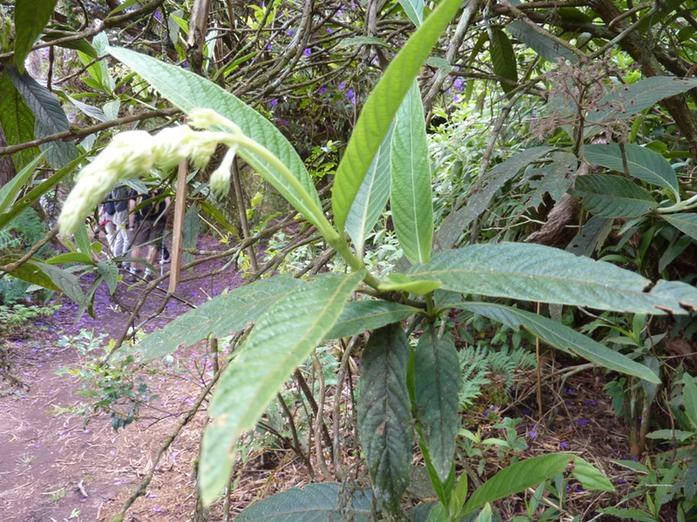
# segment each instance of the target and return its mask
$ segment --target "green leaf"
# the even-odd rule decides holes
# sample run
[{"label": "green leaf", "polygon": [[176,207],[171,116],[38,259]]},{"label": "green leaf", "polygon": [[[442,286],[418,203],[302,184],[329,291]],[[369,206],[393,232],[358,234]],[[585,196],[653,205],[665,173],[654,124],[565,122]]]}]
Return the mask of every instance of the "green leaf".
[{"label": "green leaf", "polygon": [[[651,294],[657,296],[679,303],[682,306],[697,311],[697,288],[692,285],[678,281],[673,281],[659,280],[651,290]],[[684,310],[668,308],[673,313],[684,313]]]},{"label": "green leaf", "polygon": [[697,214],[693,213],[680,213],[678,214],[662,214],[661,217],[666,221],[679,230],[693,239],[697,241]]},{"label": "green leaf", "polygon": [[421,312],[419,309],[393,302],[380,300],[349,301],[334,326],[324,339],[329,340],[348,337],[360,334],[368,330],[373,330],[389,324],[395,323]]},{"label": "green leaf", "polygon": [[693,377],[686,374],[683,379],[684,383],[683,392],[683,401],[685,408],[685,412],[693,428],[697,429],[697,386]]},{"label": "green leaf", "polygon": [[458,414],[459,403],[458,398],[461,386],[458,356],[452,338],[447,334],[440,338],[435,328],[431,325],[422,333],[415,351],[415,388],[417,419],[422,425],[423,438],[433,465],[441,482],[445,482],[450,474],[455,454],[455,443],[460,425]]},{"label": "green leaf", "polygon": [[252,504],[235,517],[235,522],[340,522],[347,519],[358,522],[370,522],[373,518],[372,502],[373,498],[372,491],[368,489],[347,488],[344,484],[332,483],[307,484],[303,489],[293,488],[257,501]]},{"label": "green leaf", "polygon": [[683,93],[697,87],[697,78],[684,79],[673,76],[653,76],[628,85],[615,86],[612,91],[598,102],[599,109],[595,112],[590,112],[587,116],[588,121],[597,123],[614,121],[619,118],[627,118],[653,106],[659,101],[668,97]]},{"label": "green leaf", "polygon": [[410,37],[400,52],[391,62],[384,75],[365,103],[338,168],[332,191],[332,204],[336,225],[339,231],[343,230],[351,206],[367,172],[402,102],[419,70],[428,57],[432,48],[460,6],[461,0],[443,0],[425,21],[423,25]]},{"label": "green leaf", "polygon": [[345,48],[354,46],[367,45],[376,45],[384,47],[389,47],[389,44],[384,40],[376,37],[360,36],[355,37],[351,37],[343,39],[337,44],[337,48]]},{"label": "green leaf", "polygon": [[474,492],[466,503],[463,509],[463,515],[472,512],[488,503],[504,498],[534,486],[564,471],[571,458],[570,454],[550,454],[520,461],[510,465],[497,473]]},{"label": "green leaf", "polygon": [[575,479],[579,481],[584,489],[609,492],[614,492],[615,489],[610,481],[601,471],[585,460],[575,455],[574,454],[573,459],[574,468],[572,474]]},{"label": "green leaf", "polygon": [[436,253],[429,264],[412,267],[407,273],[417,279],[431,279],[441,281],[443,289],[455,292],[588,307],[596,309],[660,314],[663,309],[680,310],[679,302],[671,296],[645,292],[651,282],[639,275],[611,264],[577,256],[561,250],[540,245],[502,242],[497,244],[482,244]]},{"label": "green leaf", "polygon": [[444,248],[448,248],[456,243],[459,237],[473,221],[488,209],[495,194],[509,181],[519,174],[522,170],[554,149],[550,147],[532,147],[508,159],[492,168],[481,180],[481,189],[473,193],[462,207],[447,216],[439,231],[436,242]]},{"label": "green leaf", "polygon": [[566,250],[571,253],[576,255],[590,257],[596,250],[601,248],[610,233],[612,229],[613,220],[594,216],[586,222],[569,244],[567,245]]},{"label": "green leaf", "polygon": [[212,422],[205,430],[202,442],[199,481],[203,502],[208,506],[217,498],[227,485],[234,460],[234,447],[243,432],[254,428],[258,420],[295,368],[305,360],[316,346],[321,342],[337,320],[347,301],[359,284],[364,274],[358,271],[352,274],[323,277],[308,283],[279,299],[267,309],[220,378],[209,409]]},{"label": "green leaf", "polygon": [[420,27],[423,23],[423,13],[425,5],[424,0],[399,0],[400,4],[409,18],[416,27]]},{"label": "green leaf", "polygon": [[325,228],[326,220],[323,215],[319,198],[311,178],[302,160],[289,142],[274,125],[256,111],[234,96],[215,84],[191,72],[163,62],[152,57],[121,48],[109,48],[110,54],[134,70],[173,104],[186,112],[199,108],[210,108],[239,125],[244,134],[265,147],[289,169],[297,183],[293,184],[283,176],[277,167],[264,159],[257,153],[241,149],[238,153],[270,183],[309,221],[321,230]]},{"label": "green leaf", "polygon": [[407,368],[410,355],[410,350],[406,336],[400,325],[393,324],[374,331],[364,350],[362,361],[362,372],[360,380],[360,395],[358,403],[358,418],[359,436],[369,469],[373,488],[378,498],[392,511],[396,509],[408,484],[412,451],[413,432],[411,423],[410,402],[407,387]]},{"label": "green leaf", "polygon": [[[667,189],[677,196],[679,192],[678,180],[674,170],[665,158],[658,153],[647,148],[632,144],[626,144],[624,147],[627,164],[628,174],[645,182]],[[584,158],[592,164],[597,165],[620,172],[624,172],[622,153],[619,144],[596,144],[586,146],[584,150]]]},{"label": "green leaf", "polygon": [[[82,155],[63,168],[32,189],[8,208],[8,210],[0,215],[0,230],[15,217],[32,205],[39,201],[40,197],[52,189],[62,181],[65,177],[73,172],[82,159]],[[25,168],[29,169],[33,169],[39,161],[43,159],[43,153]]]},{"label": "green leaf", "polygon": [[476,313],[497,321],[511,328],[517,329],[520,325],[539,338],[545,343],[566,353],[579,356],[607,369],[638,377],[647,381],[660,384],[660,378],[646,366],[635,361],[615,351],[564,325],[546,317],[521,310],[501,305],[485,303],[463,303],[455,307]]},{"label": "green leaf", "polygon": [[130,351],[143,362],[173,353],[180,346],[189,346],[211,336],[224,337],[242,329],[262,316],[270,306],[280,299],[303,287],[302,281],[286,276],[281,276],[258,281],[219,295],[173,320],[163,328],[152,332]]},{"label": "green leaf", "polygon": [[636,217],[644,215],[657,207],[657,203],[652,197],[649,192],[630,180],[621,176],[605,175],[585,175],[577,178],[574,189],[570,191],[571,195],[581,198],[583,202],[583,206],[596,216],[608,218],[626,217]]},{"label": "green leaf", "polygon": [[183,228],[182,247],[185,251],[182,252],[182,257],[185,263],[189,263],[195,260],[195,255],[186,250],[195,250],[201,227],[201,222],[197,204],[192,204],[186,211]]},{"label": "green leaf", "polygon": [[432,280],[419,280],[412,278],[400,273],[394,273],[387,276],[387,278],[379,284],[379,289],[386,292],[393,291],[400,291],[417,294],[418,295],[426,295],[440,288],[440,282]]},{"label": "green leaf", "polygon": [[54,266],[32,259],[13,270],[9,275],[25,281],[51,290],[63,292],[71,299],[83,307],[86,301],[77,277],[71,273]]},{"label": "green leaf", "polygon": [[659,430],[653,431],[647,434],[646,437],[653,440],[662,440],[669,441],[684,442],[697,435],[697,432],[689,431],[666,429]]},{"label": "green leaf", "polygon": [[491,30],[490,40],[491,58],[494,72],[498,78],[503,91],[508,94],[515,88],[518,81],[517,68],[517,62],[513,47],[506,33],[500,27],[493,27]]},{"label": "green leaf", "polygon": [[[0,73],[0,126],[9,145],[14,145],[28,142],[34,139],[34,115],[13,84],[8,75]],[[13,154],[13,159],[17,170],[21,169],[31,162],[39,153],[38,147],[31,147]]]},{"label": "green leaf", "polygon": [[414,81],[395,117],[395,127],[392,141],[390,199],[395,231],[407,259],[412,263],[426,263],[430,257],[433,234],[433,214],[431,184],[431,174],[423,106],[418,85]]},{"label": "green leaf", "polygon": [[[43,153],[41,153],[35,158],[19,172],[6,184],[0,188],[0,215],[8,212],[17,199],[20,193],[26,186],[33,175],[36,167],[43,159]],[[0,220],[0,230],[10,220]]]},{"label": "green leaf", "polygon": [[353,242],[357,254],[362,257],[367,236],[373,229],[381,215],[389,198],[390,190],[390,178],[392,138],[394,126],[393,124],[388,131],[370,166],[368,171],[357,193],[347,218],[346,229]]},{"label": "green leaf", "polygon": [[605,514],[624,519],[628,519],[634,522],[656,522],[656,518],[648,513],[637,509],[626,509],[611,507],[602,509],[600,511]]},{"label": "green leaf", "polygon": [[[30,76],[26,73],[20,75],[13,67],[6,67],[6,71],[18,91],[34,114],[35,118],[35,135],[37,139],[69,129],[69,122],[55,95],[39,84]],[[66,166],[79,155],[75,143],[58,140],[54,142],[41,145],[40,149],[48,151],[47,158],[52,167],[56,169]]]},{"label": "green leaf", "polygon": [[564,58],[572,63],[576,63],[579,59],[572,51],[552,40],[546,36],[535,31],[524,22],[520,20],[514,20],[505,27],[514,37],[532,49],[543,58],[551,62],[555,62],[560,58]]},{"label": "green leaf", "polygon": [[39,36],[48,22],[58,0],[16,0],[14,12],[14,26],[16,33],[14,45],[15,56],[14,54],[15,65],[20,72],[24,72],[24,61]]}]

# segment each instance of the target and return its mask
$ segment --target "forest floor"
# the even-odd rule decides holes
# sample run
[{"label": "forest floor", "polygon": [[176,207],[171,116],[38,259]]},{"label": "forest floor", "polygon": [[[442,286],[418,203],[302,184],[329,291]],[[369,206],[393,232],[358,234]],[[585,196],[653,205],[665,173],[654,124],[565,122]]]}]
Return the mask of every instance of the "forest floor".
[{"label": "forest floor", "polygon": [[[157,365],[147,380],[151,402],[140,410],[139,420],[115,432],[108,415],[91,414],[87,417],[56,413],[57,409],[81,403],[83,382],[72,373],[56,373],[65,368],[77,368],[91,356],[78,349],[81,331],[91,332],[82,343],[105,334],[104,341],[121,335],[130,315],[125,310],[137,299],[145,284],[122,283],[112,298],[103,284],[96,297],[96,318],[85,316],[75,321],[77,305],[62,298],[59,312],[33,326],[26,336],[1,339],[11,375],[26,386],[0,380],[0,517],[4,522],[107,521],[117,514],[151,469],[160,449],[199,395],[211,373],[211,360],[204,345],[177,350],[173,363]],[[523,419],[516,429],[530,456],[562,450],[576,452],[608,473],[618,489],[617,493],[592,496],[580,490],[570,492],[581,511],[593,512],[598,503],[612,505],[627,492],[631,484],[622,478],[627,471],[610,463],[610,459],[630,458],[627,429],[617,421],[610,399],[603,390],[604,378],[589,371],[575,375],[551,394],[545,393],[545,411],[554,410],[554,419],[536,415],[534,371],[522,376],[516,393],[526,397],[506,409],[481,408],[469,418],[470,429],[481,428],[483,437],[504,435],[492,426],[503,416]],[[128,512],[125,521],[191,521],[196,502],[194,465],[201,433],[206,420],[202,412],[187,424],[159,461],[145,495],[137,499]],[[230,511],[233,515],[254,500],[310,481],[309,475],[291,451],[252,456],[237,474],[238,483],[230,496]],[[162,327],[188,308],[241,283],[233,267],[221,273],[183,282],[176,293],[180,300],[170,300],[162,313],[147,323],[146,330]],[[140,315],[144,319],[161,307],[163,292],[153,292]],[[196,267],[197,274],[207,274],[223,265],[222,259]],[[209,520],[222,520],[222,506],[214,507]]]}]

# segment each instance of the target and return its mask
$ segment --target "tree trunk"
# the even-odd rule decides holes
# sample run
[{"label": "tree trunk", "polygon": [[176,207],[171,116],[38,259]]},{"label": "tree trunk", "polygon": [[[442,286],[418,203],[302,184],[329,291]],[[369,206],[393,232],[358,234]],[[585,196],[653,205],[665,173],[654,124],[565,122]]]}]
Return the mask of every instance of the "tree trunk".
[{"label": "tree trunk", "polygon": [[[16,169],[10,155],[6,155],[4,156],[0,156],[0,188],[6,184],[16,175]],[[0,125],[0,148],[8,146],[1,124]]]}]

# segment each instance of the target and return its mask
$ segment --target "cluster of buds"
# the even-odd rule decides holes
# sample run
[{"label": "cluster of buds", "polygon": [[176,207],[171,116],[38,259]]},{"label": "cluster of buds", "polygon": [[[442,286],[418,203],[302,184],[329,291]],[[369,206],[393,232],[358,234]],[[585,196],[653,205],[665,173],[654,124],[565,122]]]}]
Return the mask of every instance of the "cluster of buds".
[{"label": "cluster of buds", "polygon": [[229,188],[231,168],[240,140],[244,135],[237,125],[210,109],[197,109],[188,115],[188,124],[167,128],[153,135],[145,131],[128,131],[118,134],[98,156],[78,174],[76,185],[67,197],[57,223],[62,234],[74,233],[84,222],[85,217],[97,206],[118,182],[138,177],[155,169],[166,172],[188,157],[196,168],[204,168],[218,145],[223,144],[229,147],[220,166],[211,174],[210,187],[216,194],[225,194]]}]

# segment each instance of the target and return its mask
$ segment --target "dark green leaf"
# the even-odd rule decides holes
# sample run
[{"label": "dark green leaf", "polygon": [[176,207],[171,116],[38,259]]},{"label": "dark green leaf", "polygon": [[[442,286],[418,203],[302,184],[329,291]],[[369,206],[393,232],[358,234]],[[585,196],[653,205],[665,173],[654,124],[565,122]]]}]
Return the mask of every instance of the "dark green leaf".
[{"label": "dark green leaf", "polygon": [[236,522],[341,522],[345,520],[351,520],[357,522],[369,522],[373,520],[372,500],[373,496],[371,490],[348,487],[344,484],[332,483],[307,484],[303,489],[295,488],[273,495],[253,503],[234,518]]},{"label": "dark green leaf", "polygon": [[35,42],[48,22],[58,0],[16,0],[14,12],[14,24],[16,35],[14,45],[15,53],[14,57],[15,61],[15,65],[20,72],[24,72],[24,63],[25,59],[31,50]]},{"label": "dark green leaf", "polygon": [[547,344],[567,353],[579,356],[605,368],[626,374],[635,376],[653,383],[661,383],[660,378],[646,366],[635,361],[607,347],[564,325],[543,316],[501,305],[485,303],[464,303],[456,307],[482,315],[514,329],[522,326]]},{"label": "dark green leaf", "polygon": [[462,514],[467,514],[472,512],[488,503],[504,498],[534,486],[564,471],[572,456],[567,454],[552,454],[532,458],[517,462],[500,471],[474,492],[466,503]]},{"label": "dark green leaf", "polygon": [[[199,235],[201,222],[199,216],[198,205],[194,204],[187,209],[184,221],[182,243],[182,248],[187,249],[195,249]],[[195,257],[191,252],[184,251],[182,256],[185,263],[189,263],[193,261]]]},{"label": "dark green leaf", "polygon": [[662,214],[661,217],[666,221],[679,230],[693,239],[697,241],[697,214],[693,213],[679,213],[677,214]]},{"label": "dark green leaf", "polygon": [[423,106],[418,84],[414,81],[395,117],[394,132],[392,140],[391,164],[390,202],[396,235],[407,259],[412,263],[426,263],[430,257],[433,232],[433,213],[431,183],[431,174]]},{"label": "dark green leaf", "polygon": [[326,340],[348,337],[360,334],[368,330],[373,330],[389,324],[398,322],[420,312],[419,309],[393,302],[377,300],[348,301],[336,323],[325,339]]},{"label": "dark green leaf", "polygon": [[[677,177],[674,170],[665,158],[659,154],[647,148],[632,144],[626,144],[624,147],[627,164],[628,174],[636,178],[667,189],[675,195],[679,194],[679,187]],[[584,158],[592,164],[602,166],[620,172],[624,172],[624,168],[621,149],[618,144],[597,144],[586,146],[584,150]]]},{"label": "dark green leaf", "polygon": [[410,404],[407,386],[407,367],[410,356],[410,350],[406,336],[400,325],[393,324],[374,331],[364,350],[360,383],[360,395],[358,405],[359,436],[369,469],[372,483],[377,496],[391,511],[396,509],[408,484],[412,451],[413,432],[411,422]]},{"label": "dark green leaf", "polygon": [[612,229],[613,219],[597,217],[591,217],[583,226],[565,249],[569,252],[576,255],[590,257],[598,249],[602,247]]},{"label": "dark green leaf", "polygon": [[[651,290],[651,294],[656,296],[663,297],[667,300],[675,301],[684,307],[697,311],[697,287],[680,281],[673,281],[659,280]],[[684,313],[684,311],[670,307],[669,310],[673,313]]]},{"label": "dark green leaf", "polygon": [[[35,115],[35,135],[37,139],[70,129],[69,123],[65,114],[56,97],[26,73],[20,75],[16,70],[10,67],[6,67],[6,71],[16,88]],[[79,155],[74,143],[59,140],[54,142],[39,146],[43,150],[47,150],[47,158],[52,167],[56,169],[61,168],[67,165]]]},{"label": "dark green leaf", "polygon": [[517,69],[517,62],[513,47],[505,32],[500,27],[495,27],[491,29],[491,56],[494,72],[498,78],[502,89],[506,93],[511,92],[516,86],[518,80]]},{"label": "dark green leaf", "polygon": [[457,351],[451,337],[447,334],[438,339],[438,333],[433,326],[429,326],[421,335],[415,353],[415,383],[417,419],[421,424],[424,440],[433,466],[442,482],[446,481],[451,471],[455,452],[455,443],[460,425],[458,414],[459,403],[458,398],[461,385]]},{"label": "dark green leaf", "polygon": [[212,420],[205,430],[202,442],[199,481],[203,502],[208,506],[219,496],[229,482],[234,459],[234,449],[242,433],[255,427],[259,419],[295,368],[304,361],[332,328],[348,300],[361,281],[363,273],[358,272],[348,275],[333,275],[302,284],[300,288],[283,296],[265,310],[247,339],[236,352],[233,360],[221,375],[209,409]]},{"label": "dark green leaf", "polygon": [[582,199],[584,207],[594,215],[607,218],[628,217],[638,217],[646,214],[658,206],[657,202],[653,199],[649,192],[630,180],[621,176],[601,175],[587,175],[577,178],[574,189],[569,193]]},{"label": "dark green leaf", "polygon": [[[7,74],[0,73],[0,126],[9,145],[15,145],[28,142],[34,139],[34,115],[17,90]],[[39,147],[31,147],[12,155],[17,170],[21,170],[39,154]]]},{"label": "dark green leaf", "polygon": [[662,309],[681,310],[678,302],[669,296],[645,292],[652,282],[637,274],[611,264],[573,255],[558,249],[533,244],[505,243],[495,244],[480,244],[434,254],[432,261],[425,265],[413,267],[407,274],[419,279],[432,279],[441,281],[443,289],[461,293],[581,306],[604,310],[631,311],[638,313],[662,313]]},{"label": "dark green leaf", "polygon": [[572,63],[576,63],[579,59],[572,51],[561,45],[544,35],[538,33],[521,20],[514,20],[506,26],[506,29],[517,39],[532,49],[543,58],[551,62],[555,62],[560,58],[564,58]]},{"label": "dark green leaf", "polygon": [[443,0],[415,33],[411,36],[397,56],[393,59],[382,78],[365,103],[338,168],[332,191],[332,204],[336,225],[340,232],[343,231],[349,211],[366,174],[403,100],[420,68],[427,58],[432,48],[460,6],[460,0]]}]

